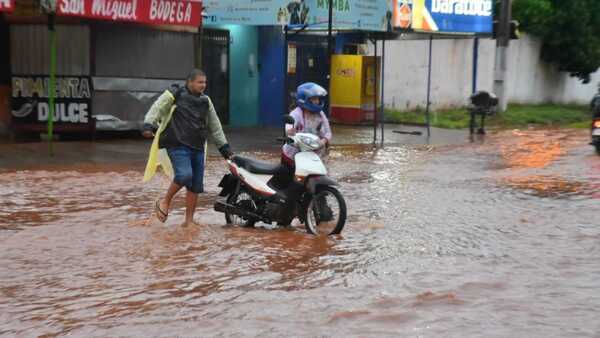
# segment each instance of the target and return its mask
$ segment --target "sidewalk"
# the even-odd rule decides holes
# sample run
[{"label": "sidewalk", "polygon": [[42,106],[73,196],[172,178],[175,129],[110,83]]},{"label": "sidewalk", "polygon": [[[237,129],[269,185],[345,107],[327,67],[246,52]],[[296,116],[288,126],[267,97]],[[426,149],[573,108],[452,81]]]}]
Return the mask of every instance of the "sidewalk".
[{"label": "sidewalk", "polygon": [[[39,169],[47,167],[61,167],[68,164],[79,163],[91,166],[106,164],[116,165],[135,164],[143,167],[147,157],[151,141],[145,139],[129,138],[123,139],[118,138],[110,139],[100,139],[94,142],[86,141],[60,141],[54,142],[54,150],[55,156],[49,157],[48,143],[42,142],[18,143],[0,143],[0,170],[5,169],[11,170],[34,169]],[[387,125],[384,132],[385,138],[385,145],[441,145],[465,143],[468,139],[468,132],[460,130],[451,130],[432,128],[429,140],[427,138],[426,128],[401,125]],[[276,140],[283,135],[282,129],[274,127],[248,127],[244,128],[226,128],[225,132],[234,152],[267,151],[265,152],[277,151],[282,143]],[[334,137],[332,145],[373,144],[373,127],[365,126],[356,126],[332,125]],[[423,135],[417,136],[393,133],[394,130],[411,131],[421,131]],[[214,146],[209,145],[209,155],[219,155]],[[377,129],[378,137],[381,129]],[[380,144],[380,138],[376,143]]]}]

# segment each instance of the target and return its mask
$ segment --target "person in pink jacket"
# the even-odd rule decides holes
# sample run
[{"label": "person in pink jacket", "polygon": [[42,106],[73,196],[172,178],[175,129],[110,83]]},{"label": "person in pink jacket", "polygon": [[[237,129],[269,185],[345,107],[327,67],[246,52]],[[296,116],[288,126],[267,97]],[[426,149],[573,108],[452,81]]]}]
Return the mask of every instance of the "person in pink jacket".
[{"label": "person in pink jacket", "polygon": [[[298,133],[310,133],[319,137],[324,148],[328,146],[332,138],[332,134],[328,118],[323,111],[324,104],[327,91],[316,83],[306,82],[297,87],[296,100],[297,107],[289,114],[294,120],[294,124],[286,124],[286,136],[292,136]],[[292,175],[295,167],[294,162],[294,155],[300,150],[294,146],[289,144],[284,144],[282,151],[282,164],[286,165],[291,171]]]}]

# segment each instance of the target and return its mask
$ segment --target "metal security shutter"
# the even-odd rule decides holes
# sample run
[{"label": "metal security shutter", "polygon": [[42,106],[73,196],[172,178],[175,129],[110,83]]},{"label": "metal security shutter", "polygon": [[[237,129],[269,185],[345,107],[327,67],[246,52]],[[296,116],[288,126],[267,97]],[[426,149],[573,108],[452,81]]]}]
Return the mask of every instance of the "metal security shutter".
[{"label": "metal security shutter", "polygon": [[202,38],[202,60],[203,70],[206,72],[208,81],[206,92],[211,98],[221,123],[225,124],[229,124],[229,50],[230,40],[229,31],[225,30],[205,29]]},{"label": "metal security shutter", "polygon": [[[21,25],[15,24],[10,26],[11,56],[11,68],[13,74],[26,75],[40,75],[49,74],[50,56],[49,37],[47,25]],[[79,75],[86,76],[90,74],[90,31],[87,26],[67,25],[56,25],[57,43],[57,75]]]},{"label": "metal security shutter", "polygon": [[159,79],[180,79],[185,78],[194,65],[194,35],[189,33],[162,31],[129,26],[96,25],[95,30],[95,76],[106,77],[140,78]]}]

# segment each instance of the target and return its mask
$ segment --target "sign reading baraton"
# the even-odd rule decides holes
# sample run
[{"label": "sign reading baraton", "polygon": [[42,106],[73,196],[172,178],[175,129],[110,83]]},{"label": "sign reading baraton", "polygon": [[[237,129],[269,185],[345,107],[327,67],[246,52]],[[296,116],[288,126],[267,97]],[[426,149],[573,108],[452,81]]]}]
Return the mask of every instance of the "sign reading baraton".
[{"label": "sign reading baraton", "polygon": [[484,33],[491,33],[493,26],[493,0],[413,0],[413,8],[412,29],[431,32]]},{"label": "sign reading baraton", "polygon": [[[12,78],[12,89],[11,106],[13,122],[20,123],[28,123],[33,124],[47,122],[49,115],[49,77],[45,76],[16,76]],[[91,99],[92,91],[90,77],[56,77],[55,109],[53,120],[56,123],[85,124],[89,123],[91,112]]]}]

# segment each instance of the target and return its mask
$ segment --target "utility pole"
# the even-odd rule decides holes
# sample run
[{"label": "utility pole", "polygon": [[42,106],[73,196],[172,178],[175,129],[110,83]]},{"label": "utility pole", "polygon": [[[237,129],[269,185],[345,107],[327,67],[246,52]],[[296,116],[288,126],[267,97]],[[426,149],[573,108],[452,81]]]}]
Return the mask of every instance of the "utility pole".
[{"label": "utility pole", "polygon": [[[328,34],[327,43],[328,63],[327,75],[328,84],[328,88],[327,88],[329,95],[329,99],[331,96],[331,69],[332,65],[333,45],[333,38],[332,34],[333,26],[333,0],[328,0]],[[331,113],[331,100],[329,100],[327,114],[328,117]]]},{"label": "utility pole", "polygon": [[498,20],[496,36],[496,51],[494,75],[494,92],[497,96],[499,100],[498,111],[503,112],[506,110],[508,101],[507,94],[508,94],[506,76],[507,78],[507,57],[510,38],[511,5],[511,0],[501,0],[501,5],[500,14]]}]

